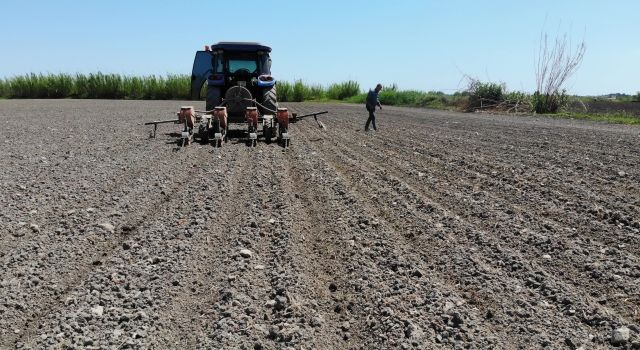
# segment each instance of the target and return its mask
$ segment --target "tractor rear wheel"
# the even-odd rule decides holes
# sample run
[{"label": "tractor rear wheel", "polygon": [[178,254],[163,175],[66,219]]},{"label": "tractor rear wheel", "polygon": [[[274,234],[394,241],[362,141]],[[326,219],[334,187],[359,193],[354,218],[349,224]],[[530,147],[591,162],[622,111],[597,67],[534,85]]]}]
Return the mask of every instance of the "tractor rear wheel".
[{"label": "tractor rear wheel", "polygon": [[268,110],[263,111],[263,114],[270,114],[275,115],[277,111],[278,106],[277,101],[277,94],[276,87],[274,84],[272,87],[263,89],[263,98],[262,103]]},{"label": "tractor rear wheel", "polygon": [[213,110],[216,107],[220,105],[221,101],[221,91],[219,87],[215,87],[209,86],[207,87],[206,106],[206,110],[209,111]]}]

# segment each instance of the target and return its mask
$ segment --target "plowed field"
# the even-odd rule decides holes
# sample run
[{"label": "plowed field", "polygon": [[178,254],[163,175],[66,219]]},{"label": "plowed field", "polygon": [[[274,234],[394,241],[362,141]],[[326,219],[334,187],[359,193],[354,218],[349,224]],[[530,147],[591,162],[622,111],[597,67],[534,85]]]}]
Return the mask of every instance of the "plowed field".
[{"label": "plowed field", "polygon": [[33,100],[29,101],[0,101],[0,170],[0,348],[171,349],[381,349],[480,348],[495,349],[640,347],[640,128],[583,121],[457,113],[419,109],[386,107],[378,113],[378,132],[362,131],[367,114],[363,106],[332,104],[288,104],[289,109],[302,113],[328,109],[322,119],[329,129],[322,130],[310,119],[292,125],[290,149],[259,141],[255,149],[234,138],[220,148],[195,143],[178,151],[174,125],[159,126],[158,138],[152,141],[144,121],[170,118],[182,102]]}]

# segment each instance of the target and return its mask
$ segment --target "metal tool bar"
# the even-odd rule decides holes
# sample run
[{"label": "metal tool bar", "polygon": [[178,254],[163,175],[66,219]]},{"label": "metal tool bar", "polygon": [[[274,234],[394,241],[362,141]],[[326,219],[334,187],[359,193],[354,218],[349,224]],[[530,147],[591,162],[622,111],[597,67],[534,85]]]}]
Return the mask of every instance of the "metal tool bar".
[{"label": "metal tool bar", "polygon": [[179,120],[175,119],[171,120],[157,121],[147,122],[143,124],[146,125],[152,125],[154,126],[152,138],[156,138],[157,126],[159,124],[163,124],[170,123],[179,124]]},{"label": "metal tool bar", "polygon": [[317,116],[319,115],[326,114],[329,112],[327,111],[323,111],[319,112],[316,112],[307,114],[300,116],[299,116],[295,113],[293,113],[293,118],[294,120],[298,120],[306,117],[313,116],[317,121]]}]

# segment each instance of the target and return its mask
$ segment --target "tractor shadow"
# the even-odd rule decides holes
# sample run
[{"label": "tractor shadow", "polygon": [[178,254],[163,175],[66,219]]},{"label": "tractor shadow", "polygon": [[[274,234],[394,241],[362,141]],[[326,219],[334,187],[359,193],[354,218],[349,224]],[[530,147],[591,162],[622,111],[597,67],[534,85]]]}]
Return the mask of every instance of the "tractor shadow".
[{"label": "tractor shadow", "polygon": [[[224,148],[224,144],[238,145],[244,145],[247,147],[252,148],[251,144],[247,139],[247,134],[246,130],[228,130],[226,137],[227,137],[227,141],[222,143]],[[170,145],[174,145],[177,147],[173,150],[178,152],[182,147],[181,132],[170,132],[162,134],[168,138],[165,144]],[[259,136],[256,147],[259,145],[263,145],[273,147],[285,148],[283,143],[274,138],[269,143],[263,138]],[[193,141],[202,145],[211,144],[212,140],[205,142],[196,134],[193,139]],[[316,142],[322,140],[322,137],[311,141]]]},{"label": "tractor shadow", "polygon": [[163,135],[167,136],[170,138],[169,140],[165,142],[165,144],[170,145],[175,145],[179,148],[182,144],[181,135],[181,133],[174,132],[170,132],[168,133],[164,133]]},{"label": "tractor shadow", "polygon": [[[248,140],[247,130],[228,130],[227,135],[228,143],[233,144],[242,144],[247,147],[252,148],[252,144]],[[259,137],[256,141],[256,147],[261,144],[268,145],[277,144],[279,147],[280,145],[277,140],[273,139],[268,143],[263,137]]]},{"label": "tractor shadow", "polygon": [[[181,136],[182,136],[181,133],[175,132],[168,132],[170,133],[165,133],[162,135],[170,137],[168,138],[170,139],[165,142],[166,145],[172,145],[176,146],[172,149],[173,152],[177,152],[181,150],[183,148]],[[194,137],[193,141],[198,143],[198,139]]]}]

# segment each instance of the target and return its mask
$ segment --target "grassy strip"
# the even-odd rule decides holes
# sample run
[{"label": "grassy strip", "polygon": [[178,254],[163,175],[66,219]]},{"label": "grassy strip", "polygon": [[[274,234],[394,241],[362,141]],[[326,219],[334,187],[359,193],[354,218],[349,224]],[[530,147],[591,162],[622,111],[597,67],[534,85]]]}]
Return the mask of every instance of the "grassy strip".
[{"label": "grassy strip", "polygon": [[277,88],[278,100],[282,102],[292,102],[334,100],[338,101],[347,99],[360,93],[360,87],[358,83],[354,81],[349,81],[332,84],[326,87],[317,84],[309,85],[300,80],[297,80],[292,83],[284,81],[278,81]]},{"label": "grassy strip", "polygon": [[[135,99],[155,100],[178,99],[189,99],[190,86],[191,80],[189,75],[145,76],[140,77],[115,74],[106,74],[100,72],[88,74],[29,74],[0,80],[0,98],[64,98]],[[354,81],[349,81],[333,84],[326,87],[319,85],[309,85],[300,80],[291,83],[284,81],[278,81],[278,97],[281,102],[299,102],[311,100],[344,100],[360,93],[360,85]]]},{"label": "grassy strip", "polygon": [[104,74],[99,72],[88,74],[50,74],[46,75],[40,74],[32,74],[14,77],[0,80],[0,96],[8,98],[66,98],[129,99],[185,99],[189,98],[190,79],[188,75],[147,76],[141,77],[124,76],[117,74]]},{"label": "grassy strip", "polygon": [[[32,74],[0,79],[0,99],[9,98],[66,98],[97,99],[184,100],[189,99],[190,83],[190,75],[144,76],[140,77],[115,74],[106,74],[99,72],[88,74]],[[521,111],[526,111],[528,107],[532,113],[534,96],[520,92],[505,92],[502,84],[476,82],[468,91],[449,95],[436,91],[399,90],[395,84],[384,88],[379,95],[381,103],[385,105],[419,107],[443,109],[475,110],[478,101],[496,103],[505,108],[518,103]],[[277,81],[278,101],[283,102],[321,101],[336,101],[361,104],[365,103],[367,93],[361,91],[359,84],[354,81],[347,81],[326,86],[305,83],[301,79],[293,82]],[[640,125],[640,118],[627,113],[584,113],[562,112],[554,114],[541,114],[552,117],[583,119],[630,125]]]},{"label": "grassy strip", "polygon": [[[428,108],[445,109],[455,107],[457,103],[457,96],[446,95],[442,92],[433,91],[427,92],[412,90],[399,90],[394,84],[392,86],[382,90],[379,95],[380,102],[384,105],[420,107]],[[366,99],[367,93],[360,93],[362,94],[355,95],[346,99],[347,102],[362,104],[364,104]]]},{"label": "grassy strip", "polygon": [[[140,77],[115,74],[106,74],[99,72],[88,74],[29,74],[0,80],[0,98],[10,98],[14,99],[27,98],[136,99],[152,100],[161,99],[189,99],[190,79],[189,75],[145,76]],[[345,101],[355,103],[364,103],[367,94],[362,92],[358,83],[354,81],[347,81],[326,86],[305,83],[301,79],[293,82],[278,81],[277,85],[279,102],[325,101]],[[380,95],[382,104],[389,105],[440,108],[446,108],[454,105],[453,97],[440,92],[423,92],[412,90],[401,91],[394,85],[383,90]]]},{"label": "grassy strip", "polygon": [[[140,77],[115,74],[106,74],[99,72],[88,74],[31,74],[4,79],[0,79],[0,98],[10,98],[14,99],[29,98],[135,99],[151,100],[189,99],[190,79],[189,75],[145,76]],[[362,92],[358,83],[354,81],[347,81],[326,86],[305,83],[301,79],[293,82],[278,81],[277,85],[279,102],[325,101],[345,101],[355,103],[364,103],[367,94]],[[380,95],[380,99],[383,104],[421,107],[442,108],[452,105],[451,98],[440,92],[400,91],[395,85],[383,90]]]},{"label": "grassy strip", "polygon": [[582,113],[563,112],[555,114],[542,114],[545,116],[556,118],[560,118],[577,119],[598,121],[611,123],[613,124],[640,125],[640,118],[632,115],[621,113]]}]

